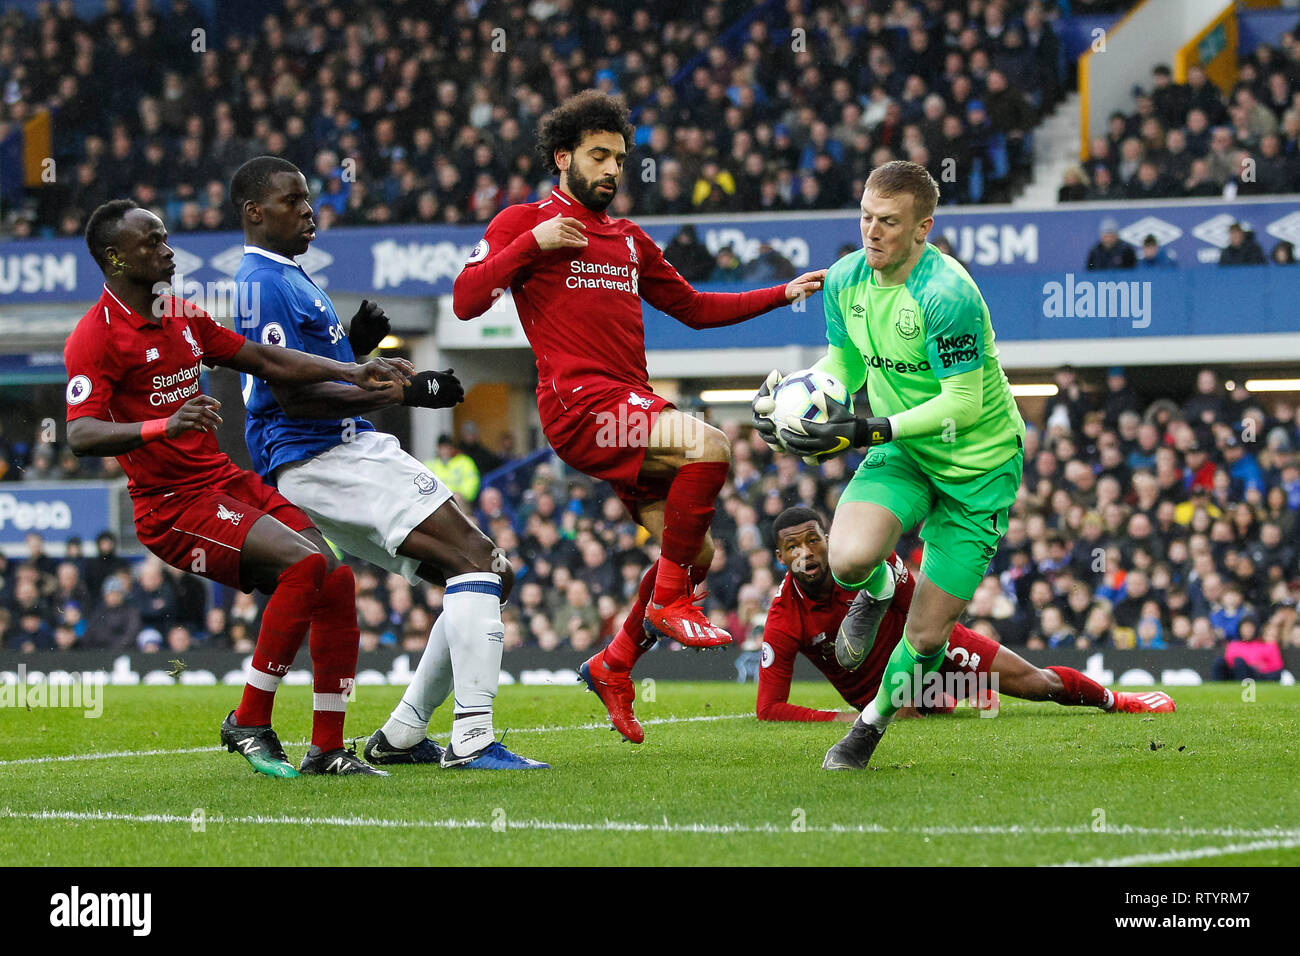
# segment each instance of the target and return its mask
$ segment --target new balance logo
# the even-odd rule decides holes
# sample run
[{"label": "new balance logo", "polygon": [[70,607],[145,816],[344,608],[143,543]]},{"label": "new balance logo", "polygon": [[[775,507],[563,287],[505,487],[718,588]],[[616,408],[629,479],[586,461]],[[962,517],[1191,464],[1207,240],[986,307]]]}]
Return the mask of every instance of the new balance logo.
[{"label": "new balance logo", "polygon": [[218,503],[217,508],[217,517],[222,520],[227,520],[237,526],[245,514],[241,512],[233,512],[228,509],[222,504]]},{"label": "new balance logo", "polygon": [[236,744],[245,756],[252,754],[257,748],[258,742],[256,737],[249,737],[239,741]]},{"label": "new balance logo", "polygon": [[159,352],[157,348],[150,348],[146,350],[145,362],[151,362],[159,359]]},{"label": "new balance logo", "polygon": [[341,756],[335,758],[324,770],[325,773],[338,775],[344,773],[348,765],[346,760]]}]

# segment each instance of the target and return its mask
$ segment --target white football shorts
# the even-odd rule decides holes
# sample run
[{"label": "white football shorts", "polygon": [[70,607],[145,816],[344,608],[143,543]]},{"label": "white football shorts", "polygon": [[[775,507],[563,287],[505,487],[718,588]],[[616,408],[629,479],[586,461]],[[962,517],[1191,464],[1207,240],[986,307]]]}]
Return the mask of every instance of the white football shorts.
[{"label": "white football shorts", "polygon": [[359,432],[352,441],[343,442],[316,457],[282,467],[275,478],[276,487],[288,500],[308,514],[325,537],[344,552],[401,575],[412,583],[418,583],[418,560],[396,554],[399,546],[420,523],[451,498],[453,493],[403,448],[393,435],[376,431]]}]

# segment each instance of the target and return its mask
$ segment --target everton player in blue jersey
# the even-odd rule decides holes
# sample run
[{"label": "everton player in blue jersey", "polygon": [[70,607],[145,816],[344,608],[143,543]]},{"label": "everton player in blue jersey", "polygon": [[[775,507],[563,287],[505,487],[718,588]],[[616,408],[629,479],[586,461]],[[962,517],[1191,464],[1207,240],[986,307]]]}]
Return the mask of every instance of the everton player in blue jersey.
[{"label": "everton player in blue jersey", "polygon": [[[446,587],[444,606],[410,685],[386,724],[371,737],[363,753],[373,763],[433,763],[466,769],[528,769],[548,766],[512,753],[494,739],[492,715],[504,643],[499,603],[509,594],[514,575],[507,559],[456,506],[450,491],[389,435],[379,432],[360,415],[397,404],[433,408],[452,407],[463,399],[463,387],[450,371],[413,374],[410,384],[370,393],[343,383],[284,388],[245,377],[246,441],[256,470],[313,519],[324,535],[348,553],[406,577],[413,584],[420,578]],[[306,179],[291,162],[267,155],[246,162],[232,178],[231,197],[244,225],[245,253],[236,277],[242,300],[253,305],[241,331],[252,340],[346,361],[375,349],[389,328],[381,308],[365,301],[345,330],[328,296],[295,261],[316,236]],[[450,743],[445,751],[427,737],[428,720],[454,686],[454,716]],[[316,544],[329,556],[323,537]]]}]

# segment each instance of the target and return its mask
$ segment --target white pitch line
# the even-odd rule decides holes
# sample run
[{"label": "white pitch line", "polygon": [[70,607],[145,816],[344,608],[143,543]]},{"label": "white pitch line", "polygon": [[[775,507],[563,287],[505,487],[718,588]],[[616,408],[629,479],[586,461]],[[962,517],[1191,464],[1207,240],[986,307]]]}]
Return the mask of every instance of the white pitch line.
[{"label": "white pitch line", "polygon": [[[511,820],[456,819],[412,820],[352,816],[310,817],[275,815],[234,816],[212,815],[204,819],[213,824],[323,826],[350,828],[480,830],[503,826],[512,830],[575,832],[642,832],[728,835],[745,834],[765,834],[774,835],[807,832],[843,835],[853,834],[931,836],[997,836],[1039,834],[1092,834],[1088,826],[1066,827],[984,826],[958,827],[891,827],[875,824],[811,826],[795,832],[788,824],[684,823],[603,820],[590,822],[529,819]],[[53,810],[23,811],[0,807],[0,819],[167,824],[192,824],[193,816],[168,813],[135,814],[122,812]],[[1110,828],[1105,833],[1123,835],[1190,836],[1218,835],[1287,837],[1263,840],[1233,852],[1300,846],[1300,830],[1282,830],[1117,828]],[[1110,861],[1098,860],[1085,864],[1061,864],[1066,865],[1126,865],[1147,860],[1163,862],[1170,854],[1149,854]],[[1201,850],[1175,851],[1190,859],[1198,855],[1217,855],[1228,848],[1208,848],[1209,852]]]},{"label": "white pitch line", "polygon": [[[208,746],[173,749],[157,749],[134,751],[97,752],[0,760],[0,767],[10,766],[139,757],[149,757],[223,752],[224,746]],[[735,714],[655,718],[640,721],[643,726],[719,721],[755,717],[752,712]],[[553,726],[545,725],[528,728],[506,728],[509,734],[551,733],[605,729],[611,726],[609,721],[569,726]],[[287,741],[286,746],[306,746],[309,740]]]},{"label": "white pitch line", "polygon": [[1115,858],[1098,858],[1083,862],[1070,861],[1051,865],[1067,867],[1122,867],[1153,864],[1169,863],[1240,854],[1276,849],[1292,849],[1300,847],[1300,839],[1265,839],[1243,844],[1235,844],[1133,855]]}]

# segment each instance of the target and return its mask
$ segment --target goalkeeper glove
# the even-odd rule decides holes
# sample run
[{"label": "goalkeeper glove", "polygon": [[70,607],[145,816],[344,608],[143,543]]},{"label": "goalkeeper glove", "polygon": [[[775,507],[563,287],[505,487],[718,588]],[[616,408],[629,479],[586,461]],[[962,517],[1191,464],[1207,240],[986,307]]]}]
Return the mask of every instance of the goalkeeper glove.
[{"label": "goalkeeper glove", "polygon": [[370,354],[390,332],[390,323],[381,307],[367,300],[363,300],[359,309],[352,319],[349,326],[348,337],[354,356],[362,356]]},{"label": "goalkeeper glove", "polygon": [[792,453],[803,456],[805,461],[812,464],[853,447],[870,447],[891,441],[893,437],[889,419],[876,417],[864,419],[854,417],[847,406],[818,391],[812,397],[813,403],[827,415],[827,421],[819,423],[805,420],[800,423],[804,434],[799,434],[787,428],[778,429],[778,438]]},{"label": "goalkeeper glove", "polygon": [[462,385],[450,368],[443,372],[431,371],[418,372],[410,377],[410,384],[404,386],[402,405],[429,408],[449,408],[463,401],[465,394]]},{"label": "goalkeeper glove", "polygon": [[776,423],[769,417],[775,408],[775,402],[772,396],[774,391],[780,384],[783,377],[779,371],[774,369],[768,375],[752,402],[753,424],[760,437],[775,450],[786,451],[778,436]]}]

